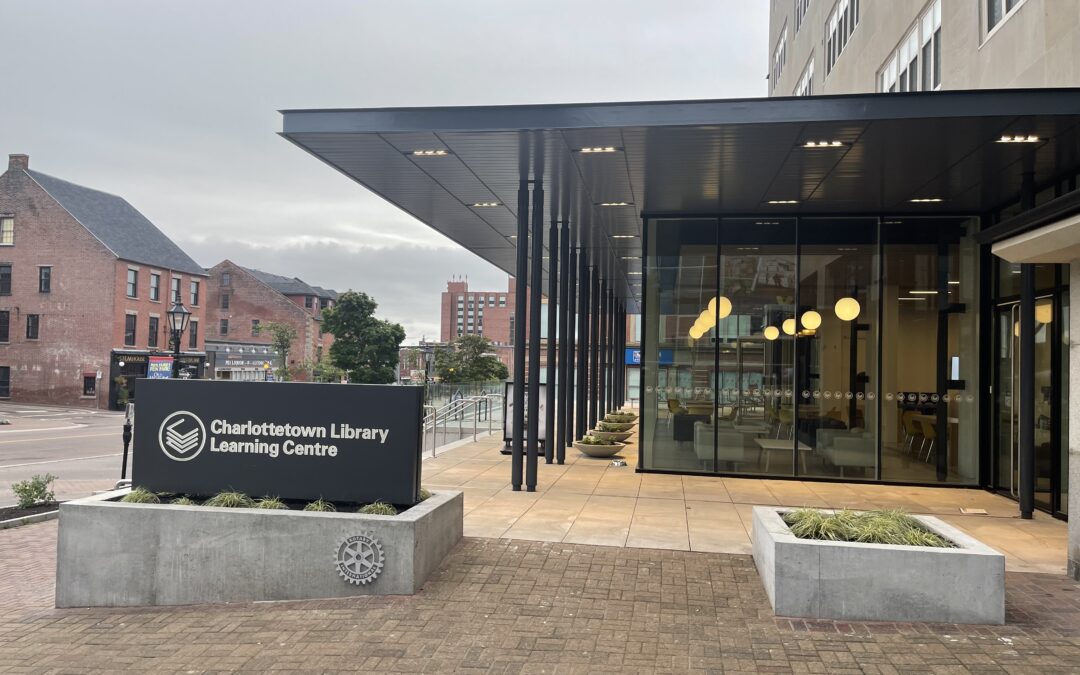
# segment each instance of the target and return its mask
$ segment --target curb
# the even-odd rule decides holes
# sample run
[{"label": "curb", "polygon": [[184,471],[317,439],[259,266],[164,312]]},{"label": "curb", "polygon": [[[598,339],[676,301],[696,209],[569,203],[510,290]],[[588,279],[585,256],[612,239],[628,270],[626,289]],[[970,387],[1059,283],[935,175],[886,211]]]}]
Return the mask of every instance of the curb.
[{"label": "curb", "polygon": [[8,529],[30,524],[52,520],[58,518],[59,513],[59,509],[53,511],[12,519],[0,521],[0,530]]}]

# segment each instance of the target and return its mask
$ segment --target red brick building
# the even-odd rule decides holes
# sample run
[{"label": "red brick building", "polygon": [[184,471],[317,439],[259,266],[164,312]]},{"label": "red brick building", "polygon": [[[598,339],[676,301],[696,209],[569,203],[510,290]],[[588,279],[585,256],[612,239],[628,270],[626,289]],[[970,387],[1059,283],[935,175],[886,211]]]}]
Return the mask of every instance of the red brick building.
[{"label": "red brick building", "polygon": [[264,380],[281,366],[278,355],[272,350],[270,332],[261,329],[265,324],[273,322],[291,325],[298,333],[288,356],[290,374],[294,379],[303,380],[310,379],[312,367],[328,352],[334,336],[322,330],[321,310],[332,307],[338,296],[337,292],[310,285],[297,278],[290,278],[240,266],[226,259],[209,270],[207,322],[207,349],[211,366],[211,376],[217,379]]},{"label": "red brick building", "polygon": [[[494,344],[496,353],[509,370],[513,370],[513,336],[517,326],[515,303],[516,279],[509,277],[506,291],[470,291],[467,280],[450,280],[441,297],[440,341],[446,344],[463,335],[479,335],[489,338]],[[522,325],[527,327],[527,316]]]},{"label": "red brick building", "polygon": [[167,313],[176,294],[192,313],[189,331],[183,336],[181,364],[187,376],[200,377],[205,364],[202,333],[207,272],[124,199],[30,170],[28,155],[11,154],[7,171],[0,176],[0,399],[104,408],[116,403],[119,386],[134,394],[134,379],[146,376],[151,359],[167,360],[171,350]]}]

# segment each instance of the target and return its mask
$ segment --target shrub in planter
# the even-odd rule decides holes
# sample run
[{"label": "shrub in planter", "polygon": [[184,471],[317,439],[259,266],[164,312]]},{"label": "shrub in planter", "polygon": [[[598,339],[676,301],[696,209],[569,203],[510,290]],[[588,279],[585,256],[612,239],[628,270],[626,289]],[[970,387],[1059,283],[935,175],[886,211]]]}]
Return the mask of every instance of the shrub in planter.
[{"label": "shrub in planter", "polygon": [[160,498],[154,493],[142,487],[136,487],[119,501],[130,503],[137,503],[160,504]]},{"label": "shrub in planter", "polygon": [[255,508],[255,501],[247,495],[236,491],[225,491],[219,493],[205,502],[205,506],[228,508]]},{"label": "shrub in planter", "polygon": [[35,475],[28,479],[14,483],[11,487],[18,501],[18,508],[27,509],[36,505],[51,503],[56,499],[54,493],[50,488],[51,484],[56,480],[57,476],[48,473],[43,475]]},{"label": "shrub in planter", "polygon": [[419,501],[424,501],[430,498],[432,494],[428,489],[421,487],[419,494]]},{"label": "shrub in planter", "polygon": [[255,500],[254,507],[261,509],[288,509],[288,506],[277,497],[264,496],[262,499]]},{"label": "shrub in planter", "polygon": [[398,512],[392,505],[379,501],[366,505],[357,510],[357,513],[372,515],[378,515],[395,516]]},{"label": "shrub in planter", "polygon": [[335,512],[336,510],[333,504],[320,498],[319,499],[309,503],[304,507],[303,511],[324,512]]},{"label": "shrub in planter", "polygon": [[594,457],[609,457],[615,455],[625,447],[625,444],[591,435],[585,437],[574,443],[574,447],[585,454]]},{"label": "shrub in planter", "polygon": [[900,510],[883,510],[856,512],[843,510],[830,514],[814,509],[804,508],[785,513],[783,519],[795,536],[804,539],[945,548],[955,548],[954,544],[924,527],[916,520]]},{"label": "shrub in planter", "polygon": [[198,506],[200,503],[186,496],[181,496],[172,500],[170,503],[174,505],[191,506]]},{"label": "shrub in planter", "polygon": [[[632,435],[631,431],[606,430],[601,428],[588,432],[593,436],[601,439],[619,442],[624,441]],[[597,426],[604,426],[604,422]]]},{"label": "shrub in planter", "polygon": [[636,421],[636,415],[619,413],[609,413],[604,418],[603,422],[618,423],[630,423]]}]

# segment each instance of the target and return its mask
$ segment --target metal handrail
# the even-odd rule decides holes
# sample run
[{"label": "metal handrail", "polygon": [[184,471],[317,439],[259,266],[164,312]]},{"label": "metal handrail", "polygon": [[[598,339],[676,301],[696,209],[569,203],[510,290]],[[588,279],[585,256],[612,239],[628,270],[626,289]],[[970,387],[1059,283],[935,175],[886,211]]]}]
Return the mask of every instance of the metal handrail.
[{"label": "metal handrail", "polygon": [[[458,422],[458,433],[460,438],[461,424],[471,418],[473,426],[472,434],[474,443],[478,438],[479,422],[487,420],[489,434],[493,432],[494,412],[493,403],[497,400],[501,400],[502,396],[497,394],[485,394],[455,400],[440,408],[429,405],[424,406],[426,412],[422,426],[422,437],[425,443],[430,431],[432,456],[435,456],[437,448],[446,445],[450,422]],[[439,425],[442,425],[443,443],[438,443]]]}]

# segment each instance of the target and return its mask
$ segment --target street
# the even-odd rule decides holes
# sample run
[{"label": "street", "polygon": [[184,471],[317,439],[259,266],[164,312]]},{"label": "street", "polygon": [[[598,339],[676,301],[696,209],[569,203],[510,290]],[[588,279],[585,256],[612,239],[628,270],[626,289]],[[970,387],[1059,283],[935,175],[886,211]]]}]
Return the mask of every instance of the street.
[{"label": "street", "polygon": [[0,507],[13,505],[16,501],[10,485],[38,474],[51,473],[59,478],[53,486],[57,498],[61,500],[87,496],[94,491],[112,487],[120,477],[122,456],[122,433],[123,417],[121,413],[72,408],[0,402],[0,417],[11,422],[0,427]]}]

